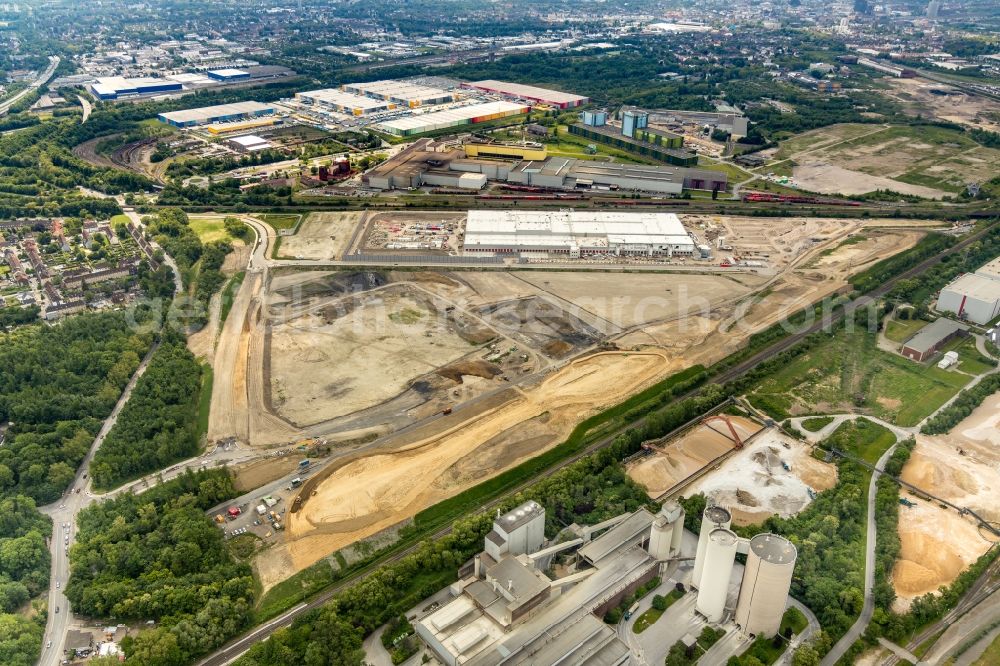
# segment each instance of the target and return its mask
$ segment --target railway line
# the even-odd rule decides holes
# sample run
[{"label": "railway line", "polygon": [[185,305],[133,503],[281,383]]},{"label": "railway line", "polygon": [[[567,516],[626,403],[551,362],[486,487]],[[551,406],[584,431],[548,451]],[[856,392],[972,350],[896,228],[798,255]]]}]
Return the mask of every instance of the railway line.
[{"label": "railway line", "polygon": [[[712,384],[721,385],[740,377],[759,365],[790,349],[812,334],[830,329],[844,319],[845,313],[868,305],[888,293],[898,282],[922,273],[954,252],[958,252],[982,238],[996,223],[976,232],[944,251],[930,257],[892,278],[870,292],[853,299],[850,304],[833,312],[829,317],[815,322],[802,331],[793,333],[721,371],[701,386],[694,388],[675,398],[679,401],[692,397],[706,386]],[[225,666],[236,660],[256,643],[266,639],[276,630],[289,624],[302,615],[327,603],[341,591],[361,581],[380,567],[397,562],[416,551],[420,542],[416,543],[378,559],[280,616],[231,641],[215,652],[199,661],[199,666]],[[583,458],[611,444],[617,436],[629,429],[644,425],[649,417],[644,416],[600,438],[579,452],[559,462],[543,472],[512,487],[478,508],[475,512],[488,512],[511,496],[571,465]],[[421,538],[436,540],[450,533],[450,523]]]}]

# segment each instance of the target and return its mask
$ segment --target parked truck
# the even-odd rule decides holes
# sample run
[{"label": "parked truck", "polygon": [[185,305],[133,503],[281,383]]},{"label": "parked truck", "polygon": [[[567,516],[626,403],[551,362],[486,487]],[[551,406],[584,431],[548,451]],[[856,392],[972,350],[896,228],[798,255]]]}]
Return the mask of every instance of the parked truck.
[{"label": "parked truck", "polygon": [[300,469],[304,469],[308,467],[309,467],[311,461],[308,459],[306,459],[299,462],[298,466]]},{"label": "parked truck", "polygon": [[300,477],[297,477],[291,480],[291,487],[295,488],[301,485],[303,481]]}]

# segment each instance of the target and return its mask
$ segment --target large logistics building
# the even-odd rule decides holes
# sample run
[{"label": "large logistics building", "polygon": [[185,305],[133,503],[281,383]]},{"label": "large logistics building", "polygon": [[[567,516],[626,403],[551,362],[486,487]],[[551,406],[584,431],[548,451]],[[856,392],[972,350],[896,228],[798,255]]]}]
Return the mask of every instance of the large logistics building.
[{"label": "large logistics building", "polygon": [[456,97],[450,92],[445,90],[404,81],[388,80],[347,84],[342,87],[345,92],[366,96],[376,99],[392,102],[401,106],[412,108],[428,105],[442,104],[454,101]]},{"label": "large logistics building", "polygon": [[397,103],[334,89],[321,89],[295,93],[295,99],[303,104],[323,109],[354,116],[362,116],[367,114],[388,111],[397,108]]},{"label": "large logistics building", "polygon": [[207,76],[213,80],[225,82],[235,82],[247,80],[251,78],[250,72],[244,70],[233,68],[222,68],[224,69],[210,70],[206,72]]},{"label": "large logistics building", "polygon": [[101,100],[116,100],[122,97],[128,97],[166,92],[182,91],[182,83],[161,78],[145,77],[141,78],[103,77],[90,85],[91,92]]},{"label": "large logistics building", "polygon": [[539,87],[495,80],[484,80],[475,82],[464,83],[463,87],[501,95],[511,98],[537,102],[562,109],[574,108],[585,104],[589,101],[587,97]]},{"label": "large logistics building", "polygon": [[274,115],[276,111],[274,106],[253,101],[242,102],[205,107],[162,113],[157,116],[160,121],[181,128],[254,119]]},{"label": "large logistics building", "polygon": [[573,210],[550,211],[469,210],[464,241],[464,252],[500,254],[528,251],[542,251],[574,257],[598,254],[629,255],[692,255],[696,245],[674,213]]},{"label": "large logistics building", "polygon": [[1000,316],[1000,258],[993,260],[980,268],[974,274],[964,274],[958,277],[941,290],[937,303],[937,309],[944,312],[951,312],[973,323],[985,325]]},{"label": "large logistics building", "polygon": [[522,161],[511,168],[506,180],[512,183],[561,189],[598,188],[645,191],[680,195],[684,189],[725,191],[727,184],[727,176],[725,172],[711,170],[668,166],[636,165],[579,160],[571,158],[551,157],[542,161]]},{"label": "large logistics building", "polygon": [[474,124],[527,113],[530,109],[523,105],[500,101],[496,101],[417,115],[389,120],[378,125],[382,130],[397,136],[409,136],[471,124]]}]

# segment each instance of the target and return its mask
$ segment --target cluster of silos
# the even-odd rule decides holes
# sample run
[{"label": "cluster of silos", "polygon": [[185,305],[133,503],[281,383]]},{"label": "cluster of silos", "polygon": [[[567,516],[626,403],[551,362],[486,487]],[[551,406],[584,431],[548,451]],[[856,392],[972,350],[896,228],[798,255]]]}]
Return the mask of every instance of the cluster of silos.
[{"label": "cluster of silos", "polygon": [[671,501],[664,504],[652,524],[648,551],[656,560],[665,560],[679,555],[683,535],[685,514],[683,509],[676,501]]},{"label": "cluster of silos", "polygon": [[716,528],[709,533],[704,556],[704,565],[699,583],[696,610],[712,623],[720,622],[723,618],[729,587],[730,578],[736,556],[739,539],[732,530],[724,528]]},{"label": "cluster of silos", "polygon": [[794,544],[783,537],[771,534],[758,534],[749,540],[746,564],[735,614],[735,622],[745,634],[772,636],[778,632],[789,592],[797,554]]}]

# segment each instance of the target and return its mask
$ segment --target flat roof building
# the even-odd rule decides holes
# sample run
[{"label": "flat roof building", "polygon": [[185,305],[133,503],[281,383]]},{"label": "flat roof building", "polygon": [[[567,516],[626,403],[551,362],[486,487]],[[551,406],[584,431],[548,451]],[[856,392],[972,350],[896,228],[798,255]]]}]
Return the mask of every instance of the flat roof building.
[{"label": "flat roof building", "polygon": [[231,82],[243,80],[249,80],[251,77],[249,72],[244,70],[233,68],[224,68],[220,69],[206,71],[208,77],[216,81]]},{"label": "flat roof building", "polygon": [[964,324],[942,317],[924,327],[902,344],[901,351],[902,355],[915,361],[922,362],[932,356],[948,341],[968,333],[968,327]]},{"label": "flat roof building", "polygon": [[354,116],[359,116],[396,109],[396,103],[334,89],[322,89],[295,93],[295,99],[304,104]]},{"label": "flat roof building", "polygon": [[543,161],[522,161],[511,170],[507,180],[513,183],[562,189],[568,189],[601,187],[612,189],[643,191],[670,194],[681,194],[684,189],[712,190],[717,189],[724,191],[727,186],[727,176],[725,172],[668,165],[638,165],[600,162],[557,157],[551,157]]},{"label": "flat roof building", "polygon": [[959,317],[980,325],[985,325],[1000,316],[1000,276],[994,277],[997,266],[995,261],[981,268],[975,274],[966,274],[959,276],[941,290],[937,303],[937,310],[944,312],[951,312]]},{"label": "flat roof building", "polygon": [[528,100],[564,109],[577,107],[587,103],[590,98],[583,96],[529,85],[493,80],[483,80],[474,82],[462,83],[463,87],[501,95],[511,98]]},{"label": "flat roof building", "polygon": [[182,90],[182,83],[175,81],[153,77],[132,78],[116,77],[102,77],[90,85],[91,92],[101,100],[115,100],[122,97],[131,97],[141,95]]},{"label": "flat roof building", "polygon": [[158,114],[158,119],[162,122],[178,127],[189,127],[212,124],[233,122],[266,116],[274,115],[276,111],[274,106],[253,101],[242,102],[189,109]]},{"label": "flat roof building", "polygon": [[630,255],[688,255],[694,253],[694,242],[675,213],[573,210],[551,211],[469,210],[464,241],[464,251],[500,254],[527,251],[542,251],[575,257],[597,254]]},{"label": "flat roof building", "polygon": [[244,135],[228,139],[229,145],[240,152],[251,153],[271,148],[272,144],[265,139],[261,137],[253,135]]},{"label": "flat roof building", "polygon": [[502,101],[477,104],[435,112],[394,119],[380,123],[378,128],[397,136],[409,136],[471,124],[475,124],[526,113],[530,110],[527,106]]},{"label": "flat roof building", "polygon": [[377,99],[393,102],[404,107],[415,108],[422,106],[441,104],[454,101],[455,97],[451,92],[441,89],[405,81],[389,80],[346,84],[342,87],[344,91]]}]

